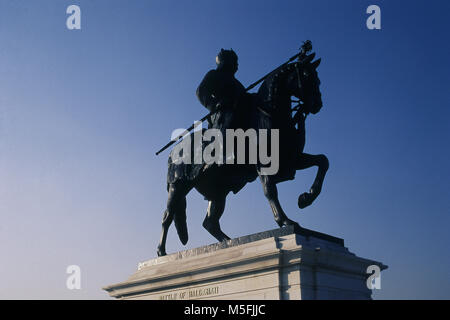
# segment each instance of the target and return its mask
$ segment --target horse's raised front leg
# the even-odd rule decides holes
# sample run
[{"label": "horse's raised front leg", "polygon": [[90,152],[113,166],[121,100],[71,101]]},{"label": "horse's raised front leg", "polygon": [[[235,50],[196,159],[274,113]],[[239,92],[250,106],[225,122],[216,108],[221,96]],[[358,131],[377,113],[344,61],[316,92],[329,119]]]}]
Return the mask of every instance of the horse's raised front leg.
[{"label": "horse's raised front leg", "polygon": [[313,201],[317,198],[321,191],[324,179],[327,171],[329,167],[329,161],[325,155],[313,155],[302,153],[296,162],[296,170],[302,170],[314,166],[318,166],[318,170],[314,181],[309,191],[304,193],[299,196],[298,200],[298,204],[299,208],[303,209],[312,204]]},{"label": "horse's raised front leg", "polygon": [[281,207],[278,197],[278,193],[276,184],[273,180],[270,175],[261,175],[260,178],[263,188],[264,194],[268,200],[272,210],[276,223],[281,227],[290,225],[294,225],[296,227],[300,228],[298,223],[289,219]]},{"label": "horse's raised front leg", "polygon": [[168,188],[168,196],[167,207],[165,211],[163,216],[162,227],[162,231],[157,251],[157,256],[162,256],[166,255],[166,241],[169,228],[173,220],[175,219],[175,222],[180,239],[183,244],[186,244],[188,240],[188,234],[186,224],[186,195],[191,189],[171,184]]},{"label": "horse's raised front leg", "polygon": [[210,201],[209,202],[206,216],[203,223],[203,227],[220,242],[226,240],[231,239],[221,230],[219,221],[225,209],[226,196]]}]

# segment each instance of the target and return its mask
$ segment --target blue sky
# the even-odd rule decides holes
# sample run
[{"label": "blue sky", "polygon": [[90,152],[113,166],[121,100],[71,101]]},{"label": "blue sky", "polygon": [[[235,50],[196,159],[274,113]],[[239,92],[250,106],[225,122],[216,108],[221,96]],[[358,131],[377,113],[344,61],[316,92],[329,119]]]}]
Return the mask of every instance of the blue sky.
[{"label": "blue sky", "polygon": [[[205,73],[214,67],[215,54],[222,48],[232,48],[238,53],[240,68],[236,76],[246,86],[294,54],[303,40],[310,39],[322,63],[319,69],[324,106],[319,114],[308,117],[306,153],[326,153],[331,163],[322,194],[312,206],[302,211],[295,206],[298,195],[308,189],[314,178],[315,169],[298,172],[296,180],[279,184],[280,198],[287,214],[305,227],[343,238],[351,251],[360,256],[381,261],[390,267],[382,275],[382,289],[373,293],[376,299],[449,298],[450,281],[449,237],[448,233],[450,205],[449,184],[449,84],[448,1],[108,1],[104,0],[42,1],[1,0],[0,9],[0,298],[22,298],[99,299],[108,298],[100,287],[124,280],[134,271],[138,262],[155,257],[166,199],[166,174],[167,152],[157,157],[153,153],[166,143],[173,129],[187,127],[206,113],[195,97],[195,89]],[[275,223],[259,182],[255,181],[238,194],[230,196],[221,222],[224,232],[235,237],[275,228]],[[208,204],[194,190],[188,197],[189,244],[183,248],[172,227],[166,248],[171,252],[216,242],[201,226]],[[72,264],[80,265],[82,273],[82,290],[66,290],[66,267]],[[71,31],[66,28],[66,8],[71,4],[80,5],[82,14],[81,30]],[[367,30],[365,10],[372,3],[381,7],[381,30]]]}]

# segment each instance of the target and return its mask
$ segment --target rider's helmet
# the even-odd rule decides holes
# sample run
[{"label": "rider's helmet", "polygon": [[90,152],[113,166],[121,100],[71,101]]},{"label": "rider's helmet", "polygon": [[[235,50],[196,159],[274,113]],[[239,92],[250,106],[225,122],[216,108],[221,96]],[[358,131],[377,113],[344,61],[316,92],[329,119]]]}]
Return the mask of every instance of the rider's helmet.
[{"label": "rider's helmet", "polygon": [[232,49],[228,50],[221,49],[221,50],[216,57],[216,59],[217,69],[228,70],[226,71],[231,71],[234,73],[237,71],[238,67],[238,58],[236,54]]}]

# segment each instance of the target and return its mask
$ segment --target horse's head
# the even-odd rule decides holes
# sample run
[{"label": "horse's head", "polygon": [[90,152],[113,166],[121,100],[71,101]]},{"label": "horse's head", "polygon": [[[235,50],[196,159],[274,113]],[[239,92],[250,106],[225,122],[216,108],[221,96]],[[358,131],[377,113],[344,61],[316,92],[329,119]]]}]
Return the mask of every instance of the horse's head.
[{"label": "horse's head", "polygon": [[292,72],[289,73],[286,84],[288,93],[297,98],[302,102],[302,108],[306,114],[310,113],[315,114],[319,112],[322,107],[322,101],[320,89],[320,82],[316,68],[320,65],[321,59],[311,62],[314,58],[315,54],[313,53],[302,60],[291,64],[291,68]]},{"label": "horse's head", "polygon": [[322,101],[320,89],[320,81],[316,70],[320,63],[320,59],[313,62],[315,54],[313,53],[299,61],[285,65],[273,71],[271,75],[264,81],[259,90],[258,93],[265,102],[265,109],[271,113],[277,113],[283,110],[290,115],[290,102],[292,96],[298,98],[302,104],[302,112],[308,114],[310,113],[315,114],[319,112],[322,106]]}]

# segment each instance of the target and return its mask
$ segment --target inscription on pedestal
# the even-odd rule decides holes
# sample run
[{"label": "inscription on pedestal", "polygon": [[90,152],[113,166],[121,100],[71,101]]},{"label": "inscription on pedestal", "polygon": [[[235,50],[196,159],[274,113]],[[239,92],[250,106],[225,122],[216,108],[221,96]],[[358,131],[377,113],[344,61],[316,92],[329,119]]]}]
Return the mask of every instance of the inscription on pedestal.
[{"label": "inscription on pedestal", "polygon": [[158,300],[187,300],[205,297],[208,296],[215,295],[219,294],[219,287],[217,286],[212,286],[214,287],[196,288],[188,289],[186,290],[173,292],[164,294],[159,296]]}]

